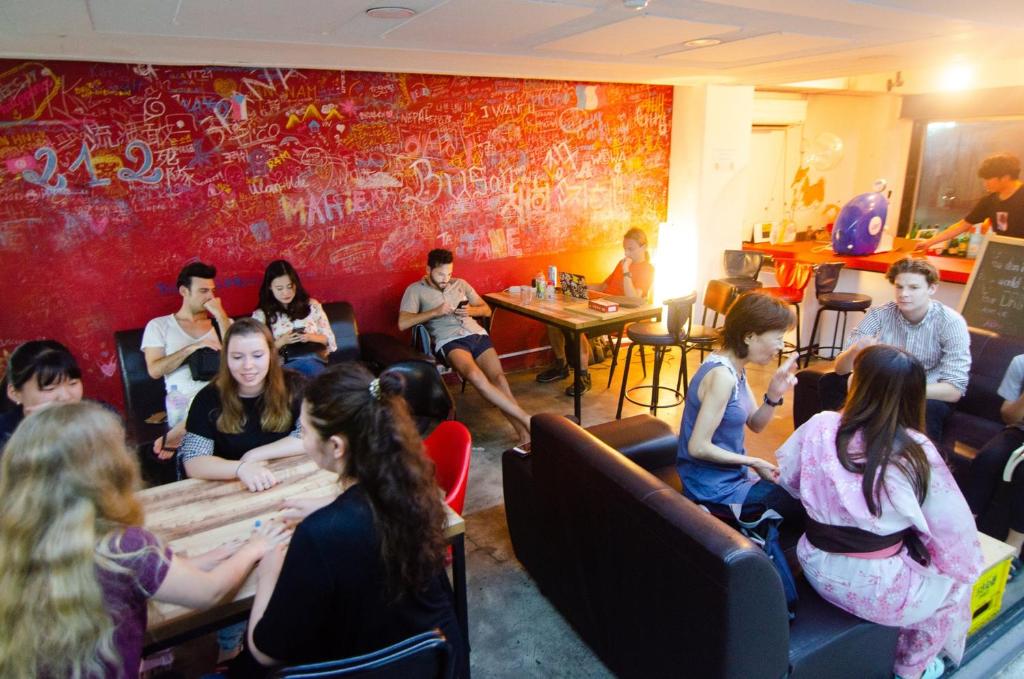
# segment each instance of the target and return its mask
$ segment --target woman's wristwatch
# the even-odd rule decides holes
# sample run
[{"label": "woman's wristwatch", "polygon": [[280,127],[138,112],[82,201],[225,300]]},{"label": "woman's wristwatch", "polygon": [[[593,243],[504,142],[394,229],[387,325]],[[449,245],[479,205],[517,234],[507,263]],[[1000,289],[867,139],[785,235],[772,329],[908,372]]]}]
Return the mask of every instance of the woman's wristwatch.
[{"label": "woman's wristwatch", "polygon": [[622,273],[623,277],[631,277],[631,273],[630,271],[626,271]]},{"label": "woman's wristwatch", "polygon": [[772,401],[769,397],[767,393],[765,393],[763,399],[763,403],[772,407],[778,407],[784,404],[784,398],[780,397],[778,401]]}]

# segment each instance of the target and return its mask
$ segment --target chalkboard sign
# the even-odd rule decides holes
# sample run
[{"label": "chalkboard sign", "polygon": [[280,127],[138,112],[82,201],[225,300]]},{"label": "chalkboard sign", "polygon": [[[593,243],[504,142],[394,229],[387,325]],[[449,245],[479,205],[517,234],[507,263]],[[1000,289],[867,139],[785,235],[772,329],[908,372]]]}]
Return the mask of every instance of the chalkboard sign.
[{"label": "chalkboard sign", "polygon": [[970,326],[992,331],[1004,336],[1024,337],[1024,239],[990,236],[985,242],[961,298],[960,311]]}]

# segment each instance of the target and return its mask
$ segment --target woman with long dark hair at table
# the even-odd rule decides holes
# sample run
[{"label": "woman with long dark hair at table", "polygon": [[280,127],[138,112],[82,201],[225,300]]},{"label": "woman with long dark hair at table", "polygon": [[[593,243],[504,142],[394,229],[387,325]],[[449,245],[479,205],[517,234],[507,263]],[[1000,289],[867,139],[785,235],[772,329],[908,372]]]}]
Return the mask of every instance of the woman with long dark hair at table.
[{"label": "woman with long dark hair at table", "polygon": [[982,570],[982,557],[972,515],[944,460],[923,432],[927,381],[923,366],[909,353],[888,345],[875,345],[865,349],[855,358],[850,389],[842,412],[827,411],[817,414],[796,430],[777,452],[781,483],[807,510],[806,533],[799,541],[797,555],[809,582],[822,597],[850,613],[880,624],[899,628],[894,671],[898,677],[933,679],[943,674],[942,652],[959,664],[971,618],[970,589]]},{"label": "woman with long dark hair at table", "polygon": [[303,506],[301,514],[313,510],[298,525],[286,554],[277,549],[257,574],[257,588],[249,624],[249,649],[262,665],[297,664],[336,659],[374,651],[421,632],[440,627],[453,648],[460,677],[468,667],[467,649],[454,613],[452,592],[444,567],[446,550],[444,502],[434,480],[434,472],[403,399],[401,376],[387,373],[376,379],[359,364],[341,364],[322,373],[307,388],[301,415],[305,451],[320,467],[339,473],[339,496]]},{"label": "woman with long dark hair at table", "polygon": [[218,374],[209,384],[197,393],[189,409],[185,434],[179,454],[188,477],[212,480],[239,480],[252,492],[269,489],[278,482],[265,461],[300,454],[302,449],[298,426],[298,375],[288,376],[275,356],[273,338],[265,325],[249,317],[233,322],[223,338],[224,349]]},{"label": "woman with long dark hair at table", "polygon": [[133,492],[140,484],[137,459],[125,448],[125,433],[117,417],[96,403],[55,404],[26,417],[8,442],[0,474],[0,677],[115,677],[138,678],[149,599],[198,608],[212,605],[240,585],[255,563],[285,534],[280,523],[272,522],[239,547],[220,549],[192,560],[174,555],[166,545],[143,527],[143,508]]},{"label": "woman with long dark hair at table", "polygon": [[308,376],[314,376],[325,369],[329,353],[337,349],[335,337],[322,305],[316,299],[312,299],[304,287],[295,268],[287,260],[275,260],[268,265],[259,292],[259,306],[251,315],[269,327],[274,337],[274,343],[286,366]]}]

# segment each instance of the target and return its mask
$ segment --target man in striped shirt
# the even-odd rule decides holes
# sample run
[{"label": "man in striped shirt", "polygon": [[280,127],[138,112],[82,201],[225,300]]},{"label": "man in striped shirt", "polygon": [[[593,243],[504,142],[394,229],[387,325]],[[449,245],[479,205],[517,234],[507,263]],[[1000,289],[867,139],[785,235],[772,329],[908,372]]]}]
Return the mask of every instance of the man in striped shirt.
[{"label": "man in striped shirt", "polygon": [[927,378],[926,433],[938,446],[941,442],[944,422],[967,388],[971,359],[966,321],[958,312],[933,299],[939,280],[938,272],[933,265],[922,259],[905,258],[892,264],[885,276],[895,287],[895,301],[871,309],[851,335],[850,346],[836,358],[835,374],[823,376],[819,385],[819,394],[824,408],[841,407],[846,395],[846,384],[856,356],[866,347],[880,343],[900,347],[919,360],[925,369]]}]

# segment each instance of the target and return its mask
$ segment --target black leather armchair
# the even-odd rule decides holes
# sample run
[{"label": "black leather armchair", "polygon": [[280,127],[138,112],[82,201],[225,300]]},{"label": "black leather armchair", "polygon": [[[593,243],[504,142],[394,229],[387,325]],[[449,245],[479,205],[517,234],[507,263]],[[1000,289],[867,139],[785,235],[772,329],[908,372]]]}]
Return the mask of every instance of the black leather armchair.
[{"label": "black leather armchair", "polygon": [[177,480],[175,460],[158,461],[152,454],[153,443],[167,431],[165,422],[146,422],[156,414],[165,412],[165,387],[162,379],[154,379],[149,376],[141,344],[144,328],[116,331],[114,337],[119,362],[124,393],[125,422],[128,444],[138,448],[143,478],[147,485],[159,485]]},{"label": "black leather armchair", "polygon": [[333,302],[322,304],[336,338],[337,350],[330,355],[329,362],[334,363],[352,360],[363,361],[375,374],[387,370],[401,373],[406,383],[404,395],[421,433],[425,433],[440,421],[455,418],[454,402],[445,382],[438,372],[434,358],[417,350],[394,337],[383,333],[360,334],[352,306],[347,302]]}]

